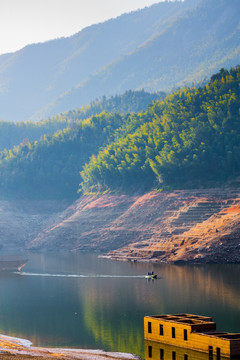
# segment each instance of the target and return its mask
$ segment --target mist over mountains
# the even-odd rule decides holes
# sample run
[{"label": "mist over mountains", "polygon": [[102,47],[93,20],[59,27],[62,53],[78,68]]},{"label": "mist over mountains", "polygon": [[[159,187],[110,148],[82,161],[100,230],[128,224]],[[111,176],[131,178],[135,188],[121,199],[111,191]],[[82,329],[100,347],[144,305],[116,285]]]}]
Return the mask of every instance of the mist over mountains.
[{"label": "mist over mountains", "polygon": [[108,96],[123,92],[129,89],[135,90],[144,89],[148,91],[170,91],[172,88],[199,82],[216,72],[222,67],[229,68],[239,63],[240,48],[239,44],[240,34],[239,18],[240,4],[239,0],[187,0],[172,2],[161,2],[148,8],[126,14],[114,19],[88,27],[71,37],[59,39],[39,44],[30,45],[17,52],[0,56],[0,118],[11,121],[32,120],[37,120],[87,104],[92,100],[104,95]]}]

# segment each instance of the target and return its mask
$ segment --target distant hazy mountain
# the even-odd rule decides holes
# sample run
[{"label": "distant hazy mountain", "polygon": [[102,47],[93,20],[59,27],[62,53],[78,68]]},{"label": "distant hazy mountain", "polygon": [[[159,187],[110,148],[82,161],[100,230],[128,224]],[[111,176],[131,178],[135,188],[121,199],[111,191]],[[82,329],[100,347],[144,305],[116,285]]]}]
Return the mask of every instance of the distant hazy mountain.
[{"label": "distant hazy mountain", "polygon": [[149,91],[162,90],[168,90],[178,86],[200,80],[223,67],[228,68],[239,63],[240,47],[239,48],[240,31],[239,22],[240,0],[186,0],[182,1],[159,3],[148,8],[127,14],[100,24],[89,27],[71,37],[28,46],[17,52],[0,56],[0,118],[17,121],[31,119],[36,120],[81,106],[100,96],[121,93],[129,89],[145,89]]}]

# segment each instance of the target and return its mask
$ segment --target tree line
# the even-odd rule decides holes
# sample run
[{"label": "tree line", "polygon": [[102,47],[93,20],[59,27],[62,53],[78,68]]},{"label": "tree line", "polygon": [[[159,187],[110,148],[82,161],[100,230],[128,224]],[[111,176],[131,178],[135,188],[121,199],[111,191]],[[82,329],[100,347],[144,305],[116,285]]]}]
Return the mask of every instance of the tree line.
[{"label": "tree line", "polygon": [[60,114],[38,122],[27,121],[17,122],[11,122],[0,120],[0,151],[6,149],[10,149],[19,144],[27,140],[31,142],[40,139],[42,135],[51,135],[58,131],[70,126],[74,122],[80,122],[92,116],[99,114],[104,111],[123,114],[128,113],[137,112],[145,110],[148,106],[150,104],[158,99],[162,99],[167,95],[163,92],[153,93],[149,93],[142,90],[136,91],[128,90],[122,94],[109,97],[104,96],[93,101],[89,104],[70,111],[66,112]]},{"label": "tree line", "polygon": [[171,94],[148,105],[144,111],[120,113],[103,111],[84,120],[75,117],[71,113],[62,115],[69,126],[52,134],[42,134],[40,140],[31,141],[27,139],[9,149],[4,149],[0,154],[0,196],[16,198],[77,198],[77,192],[83,193],[109,190],[129,192],[134,191],[147,191],[153,188],[162,189],[186,188],[219,185],[239,175],[240,167],[239,161],[240,147],[240,66],[228,70],[222,69],[211,77],[210,81],[205,86],[180,89]]},{"label": "tree line", "polygon": [[240,149],[240,66],[229,70],[221,69],[219,73],[212,76],[208,84],[200,88],[183,88],[166,97],[164,101],[156,101],[146,113],[151,113],[151,121],[143,124],[135,132],[122,137],[110,144],[106,148],[99,152],[97,156],[93,155],[88,163],[84,165],[81,175],[83,179],[80,187],[85,191],[112,189],[121,189],[127,191],[137,189],[144,191],[154,188],[170,188],[199,187],[219,184],[239,175],[240,165],[239,161]]}]

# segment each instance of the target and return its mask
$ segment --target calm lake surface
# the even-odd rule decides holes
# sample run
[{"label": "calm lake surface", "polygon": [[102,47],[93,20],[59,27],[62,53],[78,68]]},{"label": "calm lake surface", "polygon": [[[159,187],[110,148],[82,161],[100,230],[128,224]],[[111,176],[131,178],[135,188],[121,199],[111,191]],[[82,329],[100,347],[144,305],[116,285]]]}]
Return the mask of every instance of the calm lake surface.
[{"label": "calm lake surface", "polygon": [[[210,316],[217,322],[217,329],[223,331],[240,332],[240,265],[217,265],[183,266],[160,264],[151,265],[147,263],[121,263],[99,258],[95,255],[83,254],[32,254],[26,254],[29,260],[21,275],[0,273],[0,333],[30,339],[34,345],[88,348],[96,348],[111,351],[132,352],[144,358],[143,317],[147,315],[174,313],[180,313],[184,312]],[[144,275],[149,271],[154,271],[162,278],[153,281],[145,280]]]}]

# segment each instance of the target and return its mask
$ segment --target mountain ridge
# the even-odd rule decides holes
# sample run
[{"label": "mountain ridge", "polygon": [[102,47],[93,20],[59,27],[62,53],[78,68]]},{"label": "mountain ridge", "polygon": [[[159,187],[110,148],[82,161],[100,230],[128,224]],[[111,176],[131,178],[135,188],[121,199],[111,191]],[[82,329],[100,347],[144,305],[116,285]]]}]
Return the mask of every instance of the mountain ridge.
[{"label": "mountain ridge", "polygon": [[150,7],[123,15],[99,24],[93,25],[68,38],[62,38],[43,43],[28,46],[15,53],[0,56],[0,118],[17,121],[22,120],[37,120],[87,104],[93,99],[105,95],[109,96],[129,90],[168,91],[175,87],[200,81],[217,71],[222,67],[228,68],[237,65],[240,51],[239,42],[239,28],[236,14],[240,11],[237,0],[227,1],[186,0],[173,2],[161,2]]},{"label": "mountain ridge", "polygon": [[[14,53],[7,55],[0,56],[0,82],[2,90],[2,95],[0,98],[0,103],[2,110],[0,117],[9,120],[14,120],[10,117],[5,115],[3,109],[9,111],[8,107],[11,103],[9,99],[11,96],[15,103],[15,107],[19,107],[19,116],[15,116],[15,120],[28,120],[34,112],[34,108],[38,109],[48,103],[57,96],[67,91],[103,66],[117,58],[123,53],[135,48],[144,38],[148,38],[150,29],[143,24],[152,20],[147,16],[143,16],[142,21],[139,22],[137,15],[133,12],[105,22],[87,27],[78,33],[70,37],[53,40],[43,43],[30,45]],[[25,89],[23,93],[19,92],[21,84],[24,84]],[[149,11],[148,8],[139,11],[144,14]],[[157,12],[151,12],[152,16],[157,18]],[[177,5],[170,5],[166,4],[166,8],[174,7]],[[4,84],[7,94],[3,93]],[[66,108],[65,110],[69,110],[77,106]],[[129,29],[135,27],[134,32]],[[85,105],[79,102],[78,106]],[[95,97],[91,96],[89,102]],[[145,31],[140,31],[141,26]],[[123,23],[121,27],[118,22]],[[17,95],[20,97],[17,101]]]}]

